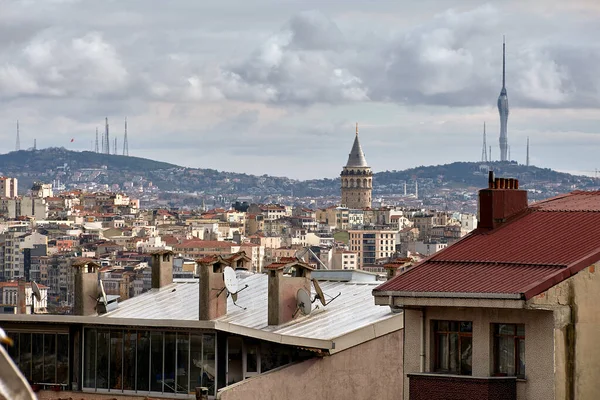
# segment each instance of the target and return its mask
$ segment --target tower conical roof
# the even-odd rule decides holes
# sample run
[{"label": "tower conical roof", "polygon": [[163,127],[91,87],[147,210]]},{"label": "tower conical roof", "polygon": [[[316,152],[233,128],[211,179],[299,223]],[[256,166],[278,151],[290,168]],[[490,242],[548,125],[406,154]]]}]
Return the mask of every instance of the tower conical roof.
[{"label": "tower conical roof", "polygon": [[357,131],[353,145],[347,162],[346,167],[368,167],[363,151],[360,144],[358,135],[358,131]]}]

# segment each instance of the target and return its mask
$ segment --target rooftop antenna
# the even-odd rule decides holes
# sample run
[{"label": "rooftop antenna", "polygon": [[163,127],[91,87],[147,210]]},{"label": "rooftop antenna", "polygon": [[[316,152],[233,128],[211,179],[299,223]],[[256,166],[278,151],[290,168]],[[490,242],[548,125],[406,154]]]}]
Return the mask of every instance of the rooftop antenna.
[{"label": "rooftop antenna", "polygon": [[228,294],[232,294],[231,295],[234,305],[245,310],[245,307],[240,306],[236,303],[238,298],[238,293],[247,288],[248,285],[240,289],[239,284],[235,271],[230,267],[228,266],[223,269],[223,275],[225,287],[227,290]]},{"label": "rooftop antenna", "polygon": [[98,129],[96,126],[96,130],[95,145],[95,152],[98,153],[99,151],[99,146],[98,133]]},{"label": "rooftop antenna", "polygon": [[484,121],[483,128],[483,142],[482,153],[482,157],[481,161],[484,162],[488,162],[487,146],[486,139],[486,124]]},{"label": "rooftop antenna", "polygon": [[123,151],[123,155],[125,156],[129,156],[128,144],[127,127],[127,118],[125,118],[125,128],[124,132]]},{"label": "rooftop antenna", "polygon": [[358,137],[358,122],[356,122],[356,134]]},{"label": "rooftop antenna", "polygon": [[530,162],[529,143],[529,137],[527,137],[527,143],[526,160],[526,166],[530,166]]},{"label": "rooftop antenna", "polygon": [[16,151],[19,151],[20,149],[20,137],[19,126],[19,122],[17,119],[17,123],[16,128],[17,128],[16,133]]},{"label": "rooftop antenna", "polygon": [[35,300],[37,300],[39,304],[40,301],[41,303],[41,294],[39,288],[39,287],[35,281],[31,281],[32,291],[32,299],[31,310],[31,314],[35,314]]}]

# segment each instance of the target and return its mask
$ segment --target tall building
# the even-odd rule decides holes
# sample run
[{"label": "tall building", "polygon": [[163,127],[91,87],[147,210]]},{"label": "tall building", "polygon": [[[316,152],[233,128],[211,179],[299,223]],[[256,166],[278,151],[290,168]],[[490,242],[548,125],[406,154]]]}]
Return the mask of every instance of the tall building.
[{"label": "tall building", "polygon": [[357,209],[371,207],[372,197],[372,170],[368,165],[360,144],[358,134],[358,123],[356,126],[356,136],[346,165],[341,173],[341,189],[342,205],[351,209]]},{"label": "tall building", "polygon": [[505,85],[505,42],[503,39],[503,51],[502,74],[502,87],[501,92],[498,99],[498,107],[500,118],[500,136],[499,140],[500,148],[500,161],[508,161],[508,150],[507,127],[507,121],[509,113],[509,109],[508,102],[507,93]]},{"label": "tall building", "polygon": [[18,182],[17,178],[4,177],[0,177],[0,197],[9,198],[14,198],[18,196]]}]

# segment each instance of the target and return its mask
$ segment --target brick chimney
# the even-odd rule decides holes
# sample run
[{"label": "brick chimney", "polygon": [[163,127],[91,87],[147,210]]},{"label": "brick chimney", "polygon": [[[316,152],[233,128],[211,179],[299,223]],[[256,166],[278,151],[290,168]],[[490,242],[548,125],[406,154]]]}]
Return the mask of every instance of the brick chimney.
[{"label": "brick chimney", "polygon": [[26,282],[23,277],[18,280],[17,291],[17,313],[20,314],[25,314],[27,313],[26,304]]},{"label": "brick chimney", "polygon": [[210,256],[195,261],[198,263],[199,285],[199,320],[211,320],[219,318],[227,314],[227,294],[225,290],[221,290],[225,287],[223,274],[224,268],[229,265],[219,256]]},{"label": "brick chimney", "polygon": [[387,280],[391,279],[407,268],[411,266],[413,261],[412,258],[400,258],[392,261],[383,265],[383,266],[386,271],[386,278]]},{"label": "brick chimney", "polygon": [[[295,258],[282,258],[279,262],[273,263],[265,268],[268,274],[268,325],[280,325],[292,320],[297,307],[297,303],[296,296],[299,289],[304,288],[311,296],[311,271],[314,269],[309,265]],[[284,275],[284,270],[289,271],[290,275]]]},{"label": "brick chimney", "polygon": [[173,283],[173,252],[169,250],[160,250],[152,253],[152,259],[151,266],[152,270],[151,281],[151,285],[152,289],[159,289]]},{"label": "brick chimney", "polygon": [[73,311],[75,315],[85,316],[96,314],[96,309],[99,292],[98,271],[99,265],[89,258],[78,258],[73,260],[71,266],[75,269],[74,276],[74,307]]},{"label": "brick chimney", "polygon": [[512,216],[528,208],[527,191],[519,189],[519,180],[511,178],[494,178],[494,172],[489,170],[488,184],[488,188],[479,190],[478,228],[489,229],[493,229],[499,226]]}]

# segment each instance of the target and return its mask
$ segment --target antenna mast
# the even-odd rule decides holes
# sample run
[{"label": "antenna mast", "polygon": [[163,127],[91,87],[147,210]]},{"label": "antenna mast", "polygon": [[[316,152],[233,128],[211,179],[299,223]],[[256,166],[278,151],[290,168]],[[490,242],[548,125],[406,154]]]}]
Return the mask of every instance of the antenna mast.
[{"label": "antenna mast", "polygon": [[125,129],[124,133],[123,150],[123,155],[125,156],[129,156],[128,144],[127,125],[127,118],[125,118]]},{"label": "antenna mast", "polygon": [[103,152],[108,155],[110,154],[110,148],[109,129],[108,119],[106,116],[105,121],[105,135]]},{"label": "antenna mast", "polygon": [[529,142],[529,137],[527,137],[527,143],[526,160],[526,166],[529,166],[530,164],[530,156],[529,149],[530,151]]},{"label": "antenna mast", "polygon": [[117,139],[115,136],[114,141],[114,145],[113,154],[116,155],[117,155]]},{"label": "antenna mast", "polygon": [[16,148],[15,146],[16,151],[19,151],[20,149],[20,137],[19,126],[19,122],[17,119],[17,123],[16,140]]},{"label": "antenna mast", "polygon": [[486,124],[484,121],[483,130],[483,137],[482,156],[482,162],[488,162],[487,146],[486,141]]},{"label": "antenna mast", "polygon": [[505,88],[505,37],[503,34],[503,55],[502,74],[502,88]]},{"label": "antenna mast", "polygon": [[37,145],[35,137],[34,139],[34,143],[33,150],[37,150]]},{"label": "antenna mast", "polygon": [[98,133],[98,129],[96,126],[95,146],[95,152],[98,153],[99,151],[99,146]]}]

